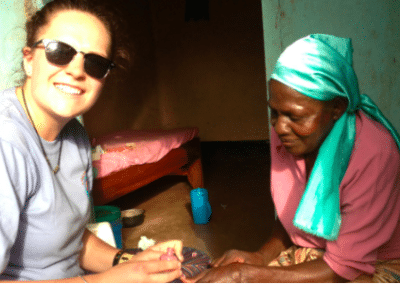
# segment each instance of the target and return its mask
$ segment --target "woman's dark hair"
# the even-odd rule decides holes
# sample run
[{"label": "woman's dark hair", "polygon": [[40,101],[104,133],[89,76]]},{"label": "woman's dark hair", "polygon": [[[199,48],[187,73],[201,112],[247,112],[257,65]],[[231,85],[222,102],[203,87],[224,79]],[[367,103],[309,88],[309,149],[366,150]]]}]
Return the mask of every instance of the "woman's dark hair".
[{"label": "woman's dark hair", "polygon": [[37,36],[38,32],[50,22],[52,16],[62,11],[73,10],[84,12],[95,16],[103,23],[110,33],[112,41],[111,46],[111,59],[120,67],[127,69],[130,64],[130,58],[128,50],[129,46],[129,42],[125,33],[126,28],[123,21],[121,19],[123,18],[118,11],[104,1],[96,0],[53,0],[44,6],[44,7],[29,18],[26,24],[26,31],[27,35],[26,42],[26,46],[30,47],[38,40]]}]

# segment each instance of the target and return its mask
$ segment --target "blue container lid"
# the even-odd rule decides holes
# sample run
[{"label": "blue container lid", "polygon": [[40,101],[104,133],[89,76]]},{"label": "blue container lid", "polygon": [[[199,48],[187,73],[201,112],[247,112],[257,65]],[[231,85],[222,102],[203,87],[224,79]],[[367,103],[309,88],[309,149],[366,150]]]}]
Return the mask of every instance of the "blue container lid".
[{"label": "blue container lid", "polygon": [[121,211],[118,207],[112,206],[94,206],[94,210],[95,218],[96,222],[112,222],[120,219],[121,217]]},{"label": "blue container lid", "polygon": [[190,193],[192,197],[193,196],[201,196],[207,198],[208,198],[208,191],[206,189],[202,188],[194,188],[196,189],[192,189]]}]

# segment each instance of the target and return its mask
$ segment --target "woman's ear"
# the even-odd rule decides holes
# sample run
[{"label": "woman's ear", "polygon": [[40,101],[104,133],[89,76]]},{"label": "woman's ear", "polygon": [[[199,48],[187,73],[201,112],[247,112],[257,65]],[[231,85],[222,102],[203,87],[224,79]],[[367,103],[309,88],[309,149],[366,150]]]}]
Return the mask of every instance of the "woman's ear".
[{"label": "woman's ear", "polygon": [[346,110],[348,105],[348,101],[347,98],[338,96],[333,99],[333,118],[336,120],[338,120],[343,114]]},{"label": "woman's ear", "polygon": [[24,47],[23,50],[23,67],[26,74],[29,78],[32,74],[32,57],[33,57],[31,52],[31,48],[27,47]]}]

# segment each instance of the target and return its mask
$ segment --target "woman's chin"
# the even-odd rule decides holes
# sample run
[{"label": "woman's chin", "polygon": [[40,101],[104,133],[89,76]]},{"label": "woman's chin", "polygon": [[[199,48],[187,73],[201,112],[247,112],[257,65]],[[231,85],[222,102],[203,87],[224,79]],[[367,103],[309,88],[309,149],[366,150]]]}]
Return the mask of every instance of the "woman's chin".
[{"label": "woman's chin", "polygon": [[293,155],[297,157],[302,157],[300,156],[304,155],[304,151],[303,151],[297,147],[296,147],[293,145],[287,146],[289,145],[284,145],[284,146],[287,151],[288,152]]}]

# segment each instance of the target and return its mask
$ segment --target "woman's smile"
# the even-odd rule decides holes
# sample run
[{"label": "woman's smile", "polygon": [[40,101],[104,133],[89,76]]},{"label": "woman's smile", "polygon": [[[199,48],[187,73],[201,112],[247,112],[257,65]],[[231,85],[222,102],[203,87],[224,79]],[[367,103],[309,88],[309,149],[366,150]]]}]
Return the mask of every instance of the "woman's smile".
[{"label": "woman's smile", "polygon": [[66,84],[59,83],[55,83],[54,85],[56,89],[57,89],[63,93],[65,94],[72,95],[81,95],[84,93],[82,89]]},{"label": "woman's smile", "polygon": [[[98,79],[88,75],[85,70],[85,57],[81,54],[76,54],[68,64],[62,65],[55,64],[48,60],[46,53],[46,48],[40,45],[35,48],[28,48],[24,59],[26,68],[32,69],[32,74],[29,78],[30,86],[27,92],[27,97],[28,103],[34,111],[33,112],[34,119],[46,120],[53,119],[62,126],[71,119],[86,112],[96,101],[99,96],[105,81],[104,79]],[[71,10],[53,15],[51,19],[51,24],[42,29],[35,40],[37,42],[46,39],[62,42],[69,45],[75,49],[87,53],[101,54],[103,57],[107,57],[111,48],[111,40],[108,30],[98,18],[90,14],[83,12]]]}]

